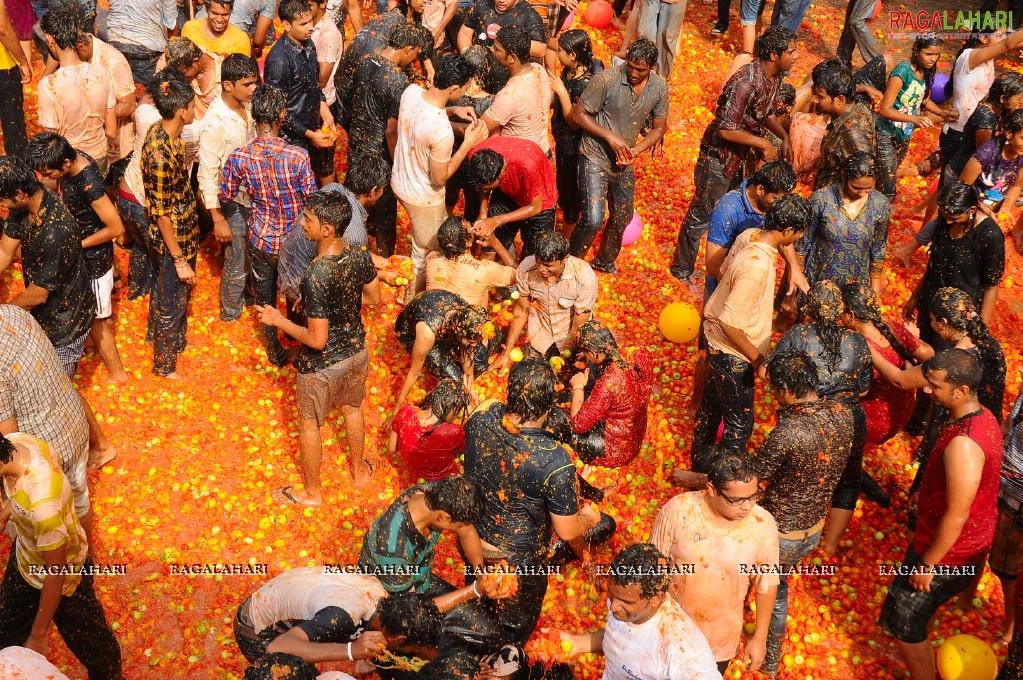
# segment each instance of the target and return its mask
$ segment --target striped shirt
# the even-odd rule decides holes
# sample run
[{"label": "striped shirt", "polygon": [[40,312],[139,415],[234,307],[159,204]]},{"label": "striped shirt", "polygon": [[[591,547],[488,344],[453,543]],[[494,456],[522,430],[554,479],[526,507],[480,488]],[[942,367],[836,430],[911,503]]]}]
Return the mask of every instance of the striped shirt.
[{"label": "striped shirt", "polygon": [[1023,504],[1023,416],[1023,393],[1015,403],[1008,420],[1010,427],[1004,441],[1003,457],[999,495],[1001,499]]},{"label": "striped shirt", "polygon": [[[22,433],[12,433],[6,437],[21,451],[29,454],[29,462],[26,471],[10,489],[8,480],[4,480],[4,493],[11,498],[12,515],[11,520],[17,539],[17,561],[20,574],[28,584],[41,590],[46,574],[32,570],[47,565],[43,553],[65,547],[67,567],[80,568],[89,556],[87,538],[75,514],[70,483],[55,463],[54,456],[48,444],[34,436]],[[72,596],[81,580],[81,574],[72,571],[66,574],[62,592],[64,596]]]},{"label": "striped shirt", "polygon": [[53,346],[38,323],[29,312],[12,305],[0,305],[0,421],[14,418],[18,430],[41,438],[50,443],[57,455],[62,469],[73,470],[88,456],[88,426],[81,400],[56,355]]},{"label": "striped shirt", "polygon": [[[398,497],[373,524],[366,535],[359,560],[359,566],[367,571],[375,568],[392,569],[396,572],[407,571],[412,573],[376,574],[388,593],[399,593],[411,591],[422,593],[430,590],[435,548],[443,532],[431,530],[429,539],[423,535],[413,522],[408,503],[415,493],[433,488],[434,484],[428,483],[409,488]],[[394,567],[406,567],[405,571]]]},{"label": "striped shirt", "polygon": [[308,152],[300,147],[289,144],[279,137],[259,137],[249,144],[233,151],[225,163],[219,196],[221,202],[232,200],[243,189],[250,195],[251,209],[248,225],[249,241],[253,247],[271,254],[278,254],[285,238],[302,212],[305,199],[317,189]]}]

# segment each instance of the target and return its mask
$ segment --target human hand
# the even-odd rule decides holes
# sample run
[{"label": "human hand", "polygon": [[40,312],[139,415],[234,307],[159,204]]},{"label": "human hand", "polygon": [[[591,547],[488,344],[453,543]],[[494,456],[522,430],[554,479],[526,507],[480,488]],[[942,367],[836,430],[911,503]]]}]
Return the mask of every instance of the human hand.
[{"label": "human hand", "polygon": [[916,125],[922,129],[925,129],[931,127],[936,123],[927,116],[923,115],[914,117],[914,121]]},{"label": "human hand", "polygon": [[567,96],[567,90],[563,81],[559,75],[553,71],[548,70],[547,73],[550,84],[552,89],[556,94],[561,95],[563,94]]},{"label": "human hand", "polygon": [[773,161],[777,159],[779,155],[778,150],[773,144],[769,143],[762,148],[762,155],[764,160],[768,162]]},{"label": "human hand", "polygon": [[635,160],[632,154],[632,151],[628,144],[618,136],[613,133],[609,133],[606,139],[607,142],[615,154],[618,165],[623,166],[631,165]]},{"label": "human hand", "polygon": [[31,83],[33,76],[33,68],[30,60],[26,62],[19,63],[19,68],[21,75],[21,84],[25,85]]},{"label": "human hand", "polygon": [[284,317],[276,307],[272,305],[255,305],[255,309],[259,315],[261,324],[269,326],[278,327],[281,321],[283,321]]},{"label": "human hand", "polygon": [[790,164],[794,162],[794,150],[790,140],[787,135],[782,141],[781,148],[781,156]]},{"label": "human hand", "polygon": [[[913,589],[919,592],[930,592],[931,584],[935,574],[925,573],[915,573],[910,576],[908,580]],[[919,568],[921,565],[917,565]]]},{"label": "human hand", "polygon": [[332,142],[326,134],[318,130],[311,130],[307,132],[306,136],[315,147],[320,148],[328,148],[332,146]]},{"label": "human hand", "polygon": [[185,262],[175,263],[175,270],[178,277],[184,284],[191,286],[196,283],[196,274],[186,260]]},{"label": "human hand", "polygon": [[747,641],[743,657],[743,663],[748,664],[750,672],[755,672],[762,666],[766,656],[766,636],[759,636],[755,635]]},{"label": "human hand", "polygon": [[570,380],[570,385],[573,390],[581,390],[585,388],[588,383],[589,377],[589,367],[581,372],[577,372]]},{"label": "human hand", "polygon": [[352,642],[352,657],[356,659],[373,659],[380,655],[386,648],[386,641],[383,633],[376,631],[366,631],[356,640]]},{"label": "human hand", "polygon": [[449,108],[449,114],[464,120],[474,122],[478,120],[478,118],[474,108],[469,106],[457,106]]},{"label": "human hand", "polygon": [[232,239],[229,224],[226,220],[222,219],[214,220],[214,236],[218,242],[226,244],[230,243]]},{"label": "human hand", "polygon": [[477,220],[472,227],[472,233],[482,236],[489,236],[499,225],[497,219],[492,217],[486,217]]},{"label": "human hand", "polygon": [[487,139],[489,135],[489,131],[486,124],[482,121],[474,118],[472,122],[465,128],[463,139],[463,144],[469,145],[469,147],[474,147],[483,141]]}]

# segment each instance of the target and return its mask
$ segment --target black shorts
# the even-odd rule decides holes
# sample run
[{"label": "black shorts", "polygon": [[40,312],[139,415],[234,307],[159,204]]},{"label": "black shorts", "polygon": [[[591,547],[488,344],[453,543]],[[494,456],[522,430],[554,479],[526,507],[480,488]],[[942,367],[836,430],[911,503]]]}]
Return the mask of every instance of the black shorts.
[{"label": "black shorts", "polygon": [[[920,592],[913,589],[909,582],[909,575],[899,573],[892,583],[883,604],[881,615],[878,622],[882,629],[902,642],[910,644],[925,642],[928,638],[928,624],[940,607],[964,590],[974,578],[969,575],[955,575],[935,574],[931,582],[929,592]],[[920,557],[911,546],[907,551],[903,563],[904,570],[920,564]]]}]

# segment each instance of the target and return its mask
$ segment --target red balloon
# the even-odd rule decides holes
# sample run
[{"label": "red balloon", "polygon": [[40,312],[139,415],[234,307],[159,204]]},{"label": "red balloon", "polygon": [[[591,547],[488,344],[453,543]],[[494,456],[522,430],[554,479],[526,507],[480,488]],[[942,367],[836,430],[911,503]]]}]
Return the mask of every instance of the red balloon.
[{"label": "red balloon", "polygon": [[877,19],[881,14],[883,10],[882,0],[878,0],[875,7],[873,14],[872,19]]},{"label": "red balloon", "polygon": [[587,24],[596,29],[602,29],[607,27],[611,23],[613,15],[613,10],[611,4],[605,0],[593,0],[587,7],[584,14],[584,18]]}]

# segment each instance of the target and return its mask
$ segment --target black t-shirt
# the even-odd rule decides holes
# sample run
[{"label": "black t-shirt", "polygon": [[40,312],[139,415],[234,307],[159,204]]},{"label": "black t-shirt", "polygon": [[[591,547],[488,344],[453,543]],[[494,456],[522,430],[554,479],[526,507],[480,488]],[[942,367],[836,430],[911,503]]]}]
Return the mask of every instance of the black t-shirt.
[{"label": "black t-shirt", "polygon": [[388,120],[398,118],[401,97],[408,84],[405,74],[390,60],[378,54],[373,54],[364,59],[357,68],[349,101],[351,120],[348,127],[349,139],[349,158],[379,157],[391,161],[385,137]]},{"label": "black t-shirt", "polygon": [[[577,154],[582,136],[582,130],[572,129],[565,118],[559,98],[555,96],[553,100],[553,115],[551,121],[551,129],[555,142],[557,151],[562,154],[571,153]],[[570,102],[574,105],[591,81],[593,76],[603,70],[603,63],[599,60],[594,60],[592,69],[580,78],[569,78],[568,68],[562,71],[561,77],[569,96]]]},{"label": "black t-shirt", "polygon": [[488,57],[491,63],[490,76],[486,85],[487,92],[497,93],[508,79],[508,69],[495,64],[489,51],[494,43],[498,31],[505,26],[514,25],[524,30],[532,41],[546,43],[545,28],[542,19],[526,0],[518,0],[510,9],[503,13],[497,11],[493,0],[476,0],[471,6],[466,14],[463,25],[473,30],[473,44],[481,45],[488,50]]},{"label": "black t-shirt", "polygon": [[470,416],[466,424],[465,476],[478,485],[484,497],[484,513],[475,526],[482,539],[506,553],[511,563],[517,565],[537,563],[545,557],[551,541],[553,528],[550,515],[569,516],[578,512],[575,466],[566,450],[544,429],[523,428],[517,435],[507,431],[502,423],[506,408],[504,404],[495,401],[485,404]]},{"label": "black t-shirt", "polygon": [[[853,81],[854,85],[866,85],[874,88],[883,93],[886,91],[888,74],[886,62],[883,55],[875,58],[868,62],[858,70],[853,73]],[[854,101],[858,101],[870,107],[872,103],[871,97],[864,93],[856,93],[854,96]]]},{"label": "black t-shirt", "polygon": [[334,78],[337,97],[336,103],[342,114],[340,122],[346,129],[351,119],[350,96],[357,70],[364,59],[384,48],[396,28],[407,21],[398,9],[394,9],[365,24],[356,34],[344,51]]},{"label": "black t-shirt", "polygon": [[[58,181],[58,189],[61,197],[80,228],[81,239],[83,240],[106,227],[91,204],[106,196],[105,183],[94,160],[80,150],[78,154],[87,160],[87,166],[75,176],[67,175]],[[114,260],[113,242],[108,242],[84,250],[85,266],[87,275],[91,280],[104,276],[113,266]]]},{"label": "black t-shirt", "polygon": [[969,160],[976,151],[976,133],[981,130],[990,130],[993,138],[998,127],[998,120],[989,104],[985,102],[981,102],[968,119],[963,130],[963,140],[948,162],[947,166],[958,177],[962,172]]},{"label": "black t-shirt", "polygon": [[990,218],[986,218],[958,239],[953,239],[943,218],[939,217],[930,251],[930,256],[917,306],[925,312],[919,323],[928,323],[927,315],[931,297],[941,287],[952,287],[960,289],[970,296],[979,311],[981,305],[984,289],[999,284],[1004,272],[1005,258],[1004,236],[996,223]]},{"label": "black t-shirt", "polygon": [[295,369],[304,374],[322,370],[351,357],[365,349],[366,337],[361,311],[363,287],[376,279],[376,274],[369,252],[363,247],[357,248],[348,246],[340,255],[317,257],[309,266],[302,279],[302,298],[306,317],[312,319],[328,319],[328,336],[326,345],[320,351],[304,345],[295,360]]},{"label": "black t-shirt", "polygon": [[12,215],[3,231],[10,237],[20,241],[25,285],[34,284],[50,292],[46,302],[32,309],[31,313],[56,348],[65,347],[89,331],[95,318],[96,302],[85,267],[81,244],[82,239],[79,226],[55,192],[45,189],[38,215],[33,220],[27,212]]},{"label": "black t-shirt", "polygon": [[843,328],[840,355],[834,366],[829,366],[829,356],[815,324],[797,324],[790,329],[778,343],[772,354],[779,353],[788,349],[796,349],[807,353],[817,368],[819,380],[818,393],[820,397],[833,397],[841,395],[856,396],[869,390],[872,377],[872,369],[871,356],[867,342],[861,334]]},{"label": "black t-shirt", "polygon": [[399,314],[395,322],[395,331],[399,341],[406,350],[411,352],[415,342],[416,334],[416,325],[420,322],[425,323],[435,334],[439,333],[450,313],[468,305],[466,301],[456,294],[443,290],[433,290],[418,294]]}]

